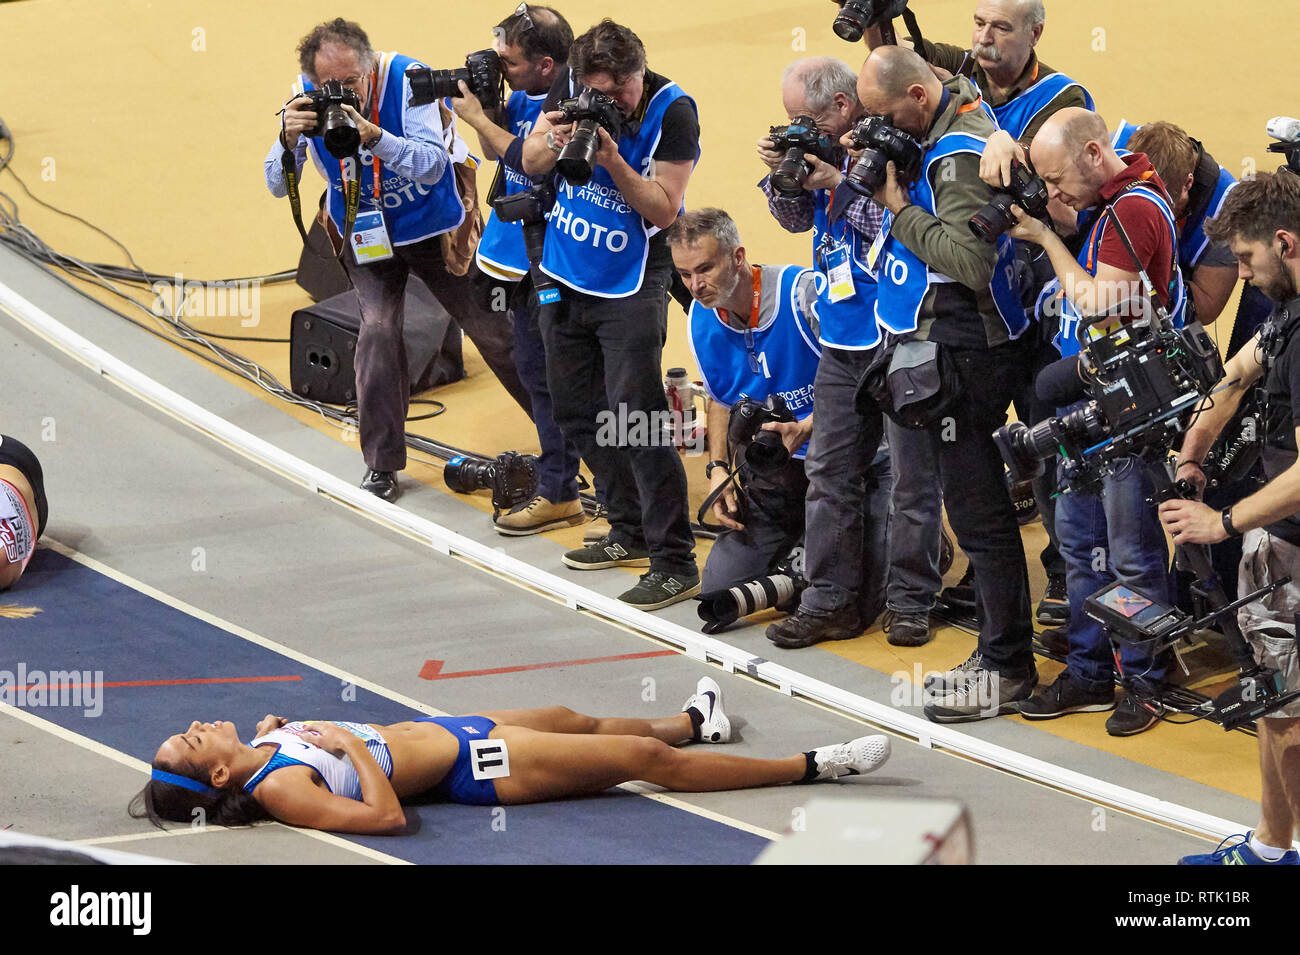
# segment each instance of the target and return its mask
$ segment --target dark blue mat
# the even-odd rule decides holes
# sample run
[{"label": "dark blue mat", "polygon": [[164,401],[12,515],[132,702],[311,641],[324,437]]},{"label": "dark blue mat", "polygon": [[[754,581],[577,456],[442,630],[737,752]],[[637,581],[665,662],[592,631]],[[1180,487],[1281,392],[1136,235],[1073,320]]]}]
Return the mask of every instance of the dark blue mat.
[{"label": "dark blue mat", "polygon": [[[0,669],[9,688],[2,698],[61,726],[150,763],[163,739],[187,728],[191,720],[234,720],[246,739],[268,711],[296,718],[342,719],[383,724],[412,718],[416,711],[238,637],[147,596],[52,551],[41,550],[16,589],[0,595],[0,603],[39,607],[41,612],[27,619],[0,619]],[[407,812],[418,819],[418,832],[402,837],[345,837],[410,861],[425,863],[698,863],[731,864],[751,862],[768,843],[765,839],[625,791],[616,790],[602,796],[499,809],[427,803]],[[91,698],[23,702],[11,689],[23,671],[28,686],[54,671],[101,671],[104,684],[258,677],[292,677],[281,681],[105,687],[96,705]],[[123,810],[133,793],[120,793]]]}]

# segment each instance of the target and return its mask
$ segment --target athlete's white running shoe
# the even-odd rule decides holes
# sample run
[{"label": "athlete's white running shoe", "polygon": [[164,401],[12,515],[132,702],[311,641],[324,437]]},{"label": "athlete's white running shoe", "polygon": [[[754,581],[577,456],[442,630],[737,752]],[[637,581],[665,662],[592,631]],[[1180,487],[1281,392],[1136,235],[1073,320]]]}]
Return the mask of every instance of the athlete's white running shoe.
[{"label": "athlete's white running shoe", "polygon": [[867,774],[877,769],[887,761],[891,753],[891,744],[888,736],[874,735],[859,738],[846,743],[816,748],[809,753],[815,764],[816,774],[810,781],[832,780],[842,776]]},{"label": "athlete's white running shoe", "polygon": [[723,710],[722,691],[716,682],[708,677],[703,677],[697,684],[696,693],[683,704],[682,712],[694,709],[702,715],[703,721],[696,731],[695,741],[710,743],[728,743],[731,737],[731,725]]}]

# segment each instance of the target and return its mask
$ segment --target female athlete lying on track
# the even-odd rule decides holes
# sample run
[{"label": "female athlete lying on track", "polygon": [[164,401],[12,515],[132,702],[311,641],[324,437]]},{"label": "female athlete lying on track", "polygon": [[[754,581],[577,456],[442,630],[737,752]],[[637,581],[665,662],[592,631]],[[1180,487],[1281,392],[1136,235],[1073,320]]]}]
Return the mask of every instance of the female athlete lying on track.
[{"label": "female athlete lying on track", "polygon": [[599,792],[626,781],[642,780],[679,792],[713,791],[822,780],[870,772],[882,765],[891,753],[887,736],[871,736],[781,759],[764,759],[677,750],[673,745],[690,741],[726,743],[732,734],[716,682],[705,677],[677,716],[653,720],[587,717],[563,707],[488,712],[464,717],[426,718],[385,726],[324,721],[301,723],[270,715],[259,724],[252,744],[242,744],[233,723],[192,723],[186,732],[170,737],[156,753],[151,781],[133,801],[129,811],[135,818],[192,822],[197,808],[211,824],[240,825],[268,818],[299,826],[352,833],[399,833],[407,826],[400,799],[425,795],[476,805],[519,804]]}]

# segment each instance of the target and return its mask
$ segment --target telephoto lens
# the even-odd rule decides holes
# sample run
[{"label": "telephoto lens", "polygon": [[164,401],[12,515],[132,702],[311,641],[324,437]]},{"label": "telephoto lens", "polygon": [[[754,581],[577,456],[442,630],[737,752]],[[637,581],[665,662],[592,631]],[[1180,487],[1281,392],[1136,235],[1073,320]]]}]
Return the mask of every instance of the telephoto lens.
[{"label": "telephoto lens", "polygon": [[598,125],[595,120],[581,120],[576,126],[571,139],[563,148],[556,161],[556,169],[571,186],[580,186],[589,181],[594,173],[595,159],[600,147]]}]

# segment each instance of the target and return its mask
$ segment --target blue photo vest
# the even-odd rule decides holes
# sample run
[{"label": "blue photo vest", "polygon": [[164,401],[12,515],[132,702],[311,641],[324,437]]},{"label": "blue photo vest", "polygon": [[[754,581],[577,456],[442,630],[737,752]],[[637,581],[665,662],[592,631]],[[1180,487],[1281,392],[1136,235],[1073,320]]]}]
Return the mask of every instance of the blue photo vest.
[{"label": "blue photo vest", "polygon": [[[1059,280],[1054,278],[1041,292],[1036,303],[1036,311],[1045,321],[1051,309],[1060,312],[1060,326],[1053,342],[1063,356],[1079,354],[1078,332],[1083,316],[1073,302],[1064,295]],[[1106,221],[1112,212],[1108,209],[1095,223],[1078,257],[1078,262],[1090,276],[1095,276],[1099,266],[1099,255]],[[1175,328],[1183,328],[1188,300],[1181,272],[1175,259],[1166,307]],[[1155,204],[1165,219],[1176,247],[1178,240],[1176,223],[1165,199],[1151,188],[1139,187],[1125,194],[1118,202],[1133,196]],[[1137,271],[1135,263],[1123,271]]]},{"label": "blue photo vest", "polygon": [[[833,192],[819,189],[814,192],[814,265],[818,272],[817,286],[819,294],[816,310],[820,326],[820,343],[825,346],[849,350],[863,350],[873,347],[880,342],[882,335],[875,318],[877,280],[867,264],[869,244],[849,222],[847,216],[842,215],[833,223],[829,223],[829,213]],[[854,288],[854,295],[833,303],[830,298],[828,256],[832,250],[841,247],[847,249]]]},{"label": "blue photo vest", "polygon": [[[791,264],[780,270],[775,310],[752,334],[752,359],[760,369],[757,373],[753,370],[746,330],[733,328],[718,310],[705,308],[693,300],[688,316],[689,340],[707,392],[713,401],[731,407],[745,397],[761,402],[778,393],[796,419],[803,420],[814,412],[814,381],[821,353],[809,324],[798,303],[798,283],[809,270]],[[806,443],[793,457],[804,458],[807,450]],[[764,279],[770,278],[770,272],[764,269]]]},{"label": "blue photo vest", "polygon": [[[1181,222],[1179,245],[1179,260],[1184,269],[1194,269],[1210,245],[1210,241],[1203,231],[1207,220],[1213,218],[1218,214],[1227,195],[1238,183],[1227,169],[1221,166],[1211,199],[1204,212],[1195,218]],[[1112,143],[1121,155],[1128,155],[1127,144],[1141,127],[1122,120],[1112,137]],[[1165,183],[1170,188],[1174,188],[1174,184]]]},{"label": "blue photo vest", "polygon": [[993,107],[993,112],[1000,128],[1010,133],[1018,142],[1041,112],[1057,97],[1071,87],[1076,87],[1083,92],[1087,110],[1095,110],[1094,100],[1086,88],[1062,73],[1053,73],[1041,79],[1000,107]]},{"label": "blue photo vest", "polygon": [[[589,183],[574,188],[562,180],[557,199],[549,216],[541,270],[574,290],[600,297],[613,298],[630,297],[642,288],[650,238],[661,230],[647,223],[626,201],[607,170],[598,164]],[[621,135],[617,150],[628,165],[643,175],[652,169],[654,152],[659,143],[664,115],[669,106],[683,97],[695,108],[694,102],[674,83],[668,83],[653,95],[636,135]]]},{"label": "blue photo vest", "polygon": [[[919,313],[931,285],[955,281],[949,277],[934,271],[892,234],[888,234],[877,261],[879,289],[876,305],[876,316],[879,323],[894,332],[903,333],[917,330]],[[998,239],[996,265],[990,287],[992,298],[1011,339],[1017,339],[1029,327],[1030,319],[1021,303],[1015,277],[1013,240],[1004,234]],[[931,175],[937,161],[961,153],[982,154],[987,140],[969,133],[950,133],[940,137],[923,159],[921,176],[909,189],[910,201],[932,216],[936,215]],[[884,229],[889,230],[893,220],[893,215],[887,212]]]},{"label": "blue photo vest", "polygon": [[[491,275],[517,282],[529,269],[524,242],[522,225],[518,222],[501,222],[494,209],[489,214],[475,257],[479,268]],[[505,106],[506,129],[514,136],[525,138],[529,135],[542,109],[547,94],[531,95],[522,90],[513,92]],[[523,171],[506,166],[503,157],[498,161],[504,180],[504,187],[499,196],[507,196],[527,191],[533,182]]]},{"label": "blue photo vest", "polygon": [[[385,223],[394,245],[410,244],[457,228],[464,219],[465,209],[457,190],[452,163],[449,158],[443,176],[433,185],[417,183],[381,164],[381,190]],[[370,95],[380,97],[379,124],[387,133],[404,137],[408,134],[403,125],[403,90],[404,72],[409,67],[422,65],[410,57],[394,54],[379,54],[378,87]],[[329,154],[321,137],[312,137],[310,143],[318,168],[322,169],[329,180],[328,214],[341,232],[346,219],[341,167],[343,162]],[[360,182],[360,210],[376,208],[372,168],[375,158],[368,149],[360,148],[359,153],[362,169],[356,172]],[[315,89],[305,76],[299,76],[303,90]],[[413,131],[427,136],[432,130]]]}]

